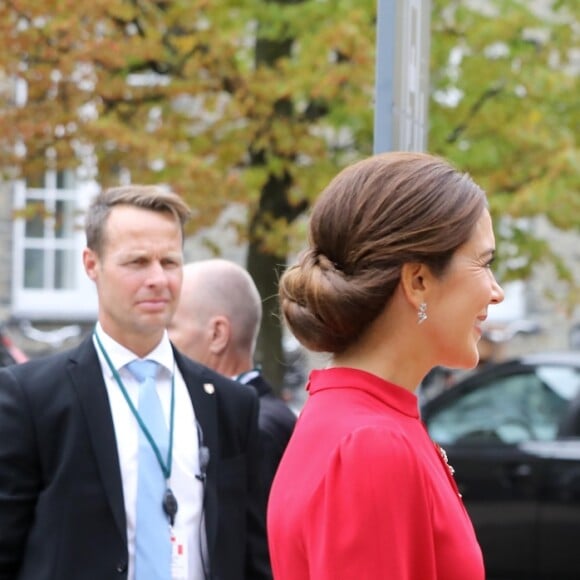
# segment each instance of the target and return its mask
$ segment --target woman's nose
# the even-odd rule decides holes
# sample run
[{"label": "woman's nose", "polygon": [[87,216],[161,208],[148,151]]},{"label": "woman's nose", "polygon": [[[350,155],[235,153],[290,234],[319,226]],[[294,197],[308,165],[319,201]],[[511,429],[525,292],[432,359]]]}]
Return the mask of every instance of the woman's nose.
[{"label": "woman's nose", "polygon": [[498,304],[503,301],[505,296],[504,291],[495,278],[492,273],[493,279],[492,297],[491,304]]}]

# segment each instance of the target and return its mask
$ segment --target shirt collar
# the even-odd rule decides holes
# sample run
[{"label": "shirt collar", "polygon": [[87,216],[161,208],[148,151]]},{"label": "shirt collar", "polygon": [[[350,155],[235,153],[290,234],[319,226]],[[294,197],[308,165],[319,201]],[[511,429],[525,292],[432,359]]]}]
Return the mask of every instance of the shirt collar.
[{"label": "shirt collar", "polygon": [[233,376],[232,379],[242,384],[247,384],[254,379],[259,376],[260,372],[259,368],[255,368]]},{"label": "shirt collar", "polygon": [[[104,331],[98,321],[95,327],[95,332],[98,336],[114,367],[118,372],[129,363],[137,359],[137,355],[116,341]],[[149,353],[143,358],[153,360],[170,373],[173,373],[174,363],[173,351],[168,336],[167,331],[165,331],[159,344]],[[94,344],[100,359],[102,354],[97,344]],[[112,376],[112,371],[108,369],[109,376]],[[107,364],[102,366],[107,369]]]}]

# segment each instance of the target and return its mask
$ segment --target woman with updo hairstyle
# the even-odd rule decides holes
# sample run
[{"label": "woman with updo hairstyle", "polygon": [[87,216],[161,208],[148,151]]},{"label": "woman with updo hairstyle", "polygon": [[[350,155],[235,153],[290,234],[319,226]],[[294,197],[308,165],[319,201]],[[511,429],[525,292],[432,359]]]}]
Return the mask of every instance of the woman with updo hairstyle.
[{"label": "woman with updo hairstyle", "polygon": [[279,282],[280,305],[285,321],[298,340],[309,350],[329,353],[328,367],[311,372],[307,386],[308,398],[273,482],[268,505],[268,534],[274,580],[485,580],[481,551],[443,451],[430,438],[420,420],[416,390],[426,374],[436,366],[468,369],[477,366],[479,342],[489,306],[503,301],[503,293],[490,268],[495,253],[495,239],[485,194],[471,179],[440,158],[421,153],[387,153],[374,156],[347,167],[332,180],[313,207],[309,225],[309,245],[296,264],[286,270]]}]

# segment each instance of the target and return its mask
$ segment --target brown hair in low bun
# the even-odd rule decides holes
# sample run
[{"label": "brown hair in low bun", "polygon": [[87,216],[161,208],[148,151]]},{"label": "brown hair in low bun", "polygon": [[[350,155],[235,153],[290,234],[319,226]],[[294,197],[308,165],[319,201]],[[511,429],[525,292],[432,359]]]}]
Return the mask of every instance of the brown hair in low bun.
[{"label": "brown hair in low bun", "polygon": [[309,248],[281,277],[279,287],[282,313],[292,332],[303,345],[314,351],[340,353],[356,341],[382,311],[392,296],[399,282],[402,264],[409,262],[425,263],[437,277],[443,275],[455,251],[468,240],[487,203],[484,192],[465,174],[459,172],[443,159],[426,154],[397,152],[376,155],[345,168],[330,183],[314,205],[309,226]]}]

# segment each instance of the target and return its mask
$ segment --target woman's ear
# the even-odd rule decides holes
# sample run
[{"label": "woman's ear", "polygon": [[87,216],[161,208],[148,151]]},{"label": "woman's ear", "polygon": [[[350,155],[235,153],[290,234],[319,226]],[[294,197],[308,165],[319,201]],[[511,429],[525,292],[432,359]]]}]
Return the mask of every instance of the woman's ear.
[{"label": "woman's ear", "polygon": [[425,302],[425,295],[430,274],[428,269],[423,263],[409,262],[402,265],[400,283],[405,297],[412,305],[416,310],[421,303]]}]

